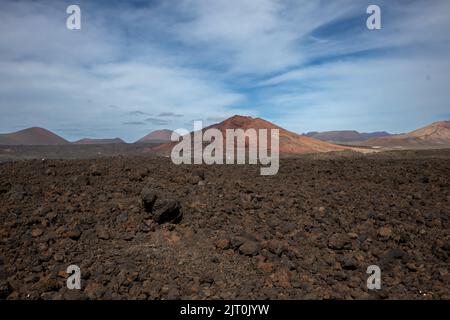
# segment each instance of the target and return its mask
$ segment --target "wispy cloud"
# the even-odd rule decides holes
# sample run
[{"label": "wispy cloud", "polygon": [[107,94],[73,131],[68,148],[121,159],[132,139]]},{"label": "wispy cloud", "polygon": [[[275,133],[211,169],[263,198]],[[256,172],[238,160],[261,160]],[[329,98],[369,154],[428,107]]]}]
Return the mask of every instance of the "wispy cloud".
[{"label": "wispy cloud", "polygon": [[181,114],[177,114],[172,112],[163,112],[161,113],[157,116],[162,117],[182,117],[182,115]]},{"label": "wispy cloud", "polygon": [[142,111],[138,110],[134,110],[126,113],[128,114],[126,115],[137,116],[142,116],[149,115],[149,113]]},{"label": "wispy cloud", "polygon": [[148,118],[144,120],[149,123],[154,125],[161,126],[168,125],[169,123],[169,121],[163,119],[155,118]]},{"label": "wispy cloud", "polygon": [[339,129],[406,131],[447,114],[450,98],[445,87],[449,82],[450,66],[448,62],[450,47],[449,19],[450,3],[446,1],[409,1],[407,5],[398,1],[376,1],[382,8],[382,30],[370,31],[365,27],[366,9],[370,1],[341,1],[215,0],[182,0],[174,2],[157,1],[137,6],[132,2],[115,2],[114,7],[100,2],[80,1],[82,12],[82,30],[68,31],[65,24],[67,2],[50,0],[45,2],[27,1],[3,1],[0,16],[2,31],[0,35],[0,128],[5,132],[13,128],[39,125],[52,129],[71,128],[76,118],[78,131],[72,131],[67,138],[76,139],[110,130],[132,142],[155,127],[166,126],[173,128],[183,127],[187,119],[223,119],[234,114],[245,114],[264,117],[296,131]]},{"label": "wispy cloud", "polygon": [[135,126],[135,125],[139,126],[141,125],[145,125],[145,123],[140,121],[129,121],[127,122],[123,122],[124,125],[130,125]]}]

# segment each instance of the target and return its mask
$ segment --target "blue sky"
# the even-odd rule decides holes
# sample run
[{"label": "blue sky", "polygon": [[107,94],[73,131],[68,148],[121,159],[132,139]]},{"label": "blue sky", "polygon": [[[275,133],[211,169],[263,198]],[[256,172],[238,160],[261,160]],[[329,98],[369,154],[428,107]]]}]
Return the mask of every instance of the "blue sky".
[{"label": "blue sky", "polygon": [[[157,128],[192,128],[192,121],[203,119],[206,125],[236,114],[262,117],[295,132],[353,129],[361,131],[375,131],[406,132],[434,121],[450,119],[450,60],[450,1],[355,1],[204,0],[155,1],[2,1],[0,13],[0,132],[9,132],[32,126],[45,127],[71,140],[87,137],[121,137],[131,142]],[[369,4],[379,4],[382,15],[382,29],[371,31],[366,28],[366,9]],[[81,30],[66,30],[66,6],[78,3],[82,12]]]}]

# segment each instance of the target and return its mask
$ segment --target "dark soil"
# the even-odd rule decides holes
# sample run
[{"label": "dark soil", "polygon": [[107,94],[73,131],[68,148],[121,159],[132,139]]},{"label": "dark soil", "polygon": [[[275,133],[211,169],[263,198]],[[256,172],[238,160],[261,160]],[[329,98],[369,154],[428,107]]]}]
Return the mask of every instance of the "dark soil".
[{"label": "dark soil", "polygon": [[5,145],[0,145],[0,162],[28,159],[86,159],[124,155],[141,155],[147,153],[151,147],[159,145],[155,143],[150,143],[128,144],[125,143],[121,144],[108,144],[86,145],[79,145],[73,144],[53,146],[55,145],[31,146],[27,146],[13,145],[9,146]]},{"label": "dark soil", "polygon": [[[15,299],[260,299],[385,299],[450,299],[450,150],[408,153],[388,153],[372,156],[282,159],[279,173],[274,176],[259,176],[259,166],[228,165],[206,166],[174,166],[169,159],[134,156],[81,160],[28,160],[0,164],[0,298]],[[82,278],[82,290],[66,289],[66,268],[72,264],[80,265]],[[378,265],[381,269],[381,290],[367,290],[368,265]]]}]

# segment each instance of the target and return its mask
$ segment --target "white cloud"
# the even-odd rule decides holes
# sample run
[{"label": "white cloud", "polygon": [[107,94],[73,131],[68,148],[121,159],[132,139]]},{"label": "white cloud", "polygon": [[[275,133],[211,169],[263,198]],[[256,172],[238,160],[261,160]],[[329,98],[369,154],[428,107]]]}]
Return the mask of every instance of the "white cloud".
[{"label": "white cloud", "polygon": [[204,0],[186,0],[180,2],[177,9],[187,16],[186,20],[177,24],[171,28],[177,38],[181,41],[190,45],[206,47],[207,52],[205,56],[211,60],[220,55],[220,63],[227,66],[231,74],[249,73],[254,74],[262,74],[275,71],[305,62],[307,55],[307,50],[298,44],[315,28],[347,14],[354,10],[349,1],[342,1],[338,4],[329,2],[325,5],[320,1],[287,1],[265,0],[256,1],[250,0],[233,1],[225,0],[208,1]]},{"label": "white cloud", "polygon": [[[134,131],[121,125],[125,122],[133,122],[137,119],[126,121],[124,115],[137,108],[143,112],[156,114],[168,111],[185,115],[183,119],[174,119],[171,126],[181,126],[186,119],[204,116],[214,116],[218,113],[230,115],[231,111],[226,108],[244,100],[243,96],[227,88],[210,73],[175,64],[163,55],[155,53],[149,45],[145,52],[151,51],[152,55],[144,62],[117,59],[127,48],[122,45],[123,39],[110,33],[106,26],[94,21],[92,26],[86,22],[82,23],[82,32],[68,31],[65,27],[65,8],[60,5],[55,6],[24,2],[6,4],[0,16],[3,26],[8,32],[2,32],[0,36],[0,107],[1,111],[0,126],[4,132],[36,125],[61,129],[73,127],[75,135],[67,138],[78,138],[80,134],[96,135],[98,130],[109,130],[132,141],[156,127],[150,124]],[[88,11],[82,9],[82,16]]]},{"label": "white cloud", "polygon": [[450,83],[450,62],[442,57],[429,60],[418,57],[406,60],[399,57],[393,58],[355,60],[335,62],[324,65],[313,66],[300,70],[291,72],[262,83],[266,86],[283,83],[290,83],[281,93],[268,88],[266,104],[270,106],[275,104],[279,110],[277,120],[283,123],[291,129],[300,132],[320,130],[354,129],[363,131],[368,130],[387,130],[393,132],[398,132],[406,129],[410,130],[437,120],[434,116],[448,113],[450,102],[448,91],[448,83]]},{"label": "white cloud", "polygon": [[[283,126],[299,131],[352,128],[363,130],[395,129],[399,121],[402,128],[412,128],[441,114],[448,114],[448,98],[450,37],[448,16],[450,1],[411,1],[408,6],[400,2],[381,1],[383,30],[373,32],[364,29],[368,1],[352,1],[206,0],[186,0],[153,3],[150,7],[137,9],[130,4],[122,3],[119,9],[115,6],[101,6],[94,2],[82,2],[82,31],[68,31],[65,26],[65,3],[57,0],[44,2],[6,1],[1,4],[0,64],[0,129],[7,131],[38,125],[67,132],[69,139],[108,134],[134,140],[156,127],[138,126],[124,126],[123,123],[144,122],[146,118],[167,112],[184,115],[167,120],[174,129],[193,119],[221,119],[238,113],[267,117]],[[349,30],[339,31],[343,22],[361,17],[361,25],[348,25]],[[371,52],[379,48],[381,55],[356,57],[357,52]],[[146,114],[129,113],[137,110]],[[311,65],[312,60],[320,63]]]},{"label": "white cloud", "polygon": [[[135,64],[131,63],[99,65],[86,70],[69,66],[32,62],[11,62],[0,64],[1,94],[6,100],[2,105],[3,116],[0,120],[0,125],[5,128],[12,123],[19,122],[24,126],[33,125],[32,121],[45,125],[52,125],[73,122],[92,127],[96,125],[105,126],[116,126],[122,123],[123,115],[139,106],[139,110],[148,113],[160,113],[169,111],[182,114],[186,118],[196,117],[221,113],[230,114],[226,107],[244,99],[241,95],[231,92],[195,70]],[[180,125],[184,119],[174,119],[173,125]],[[110,105],[118,106],[112,111]],[[17,117],[24,113],[26,117]],[[128,132],[123,132],[126,138]],[[130,139],[137,138],[131,135]],[[6,107],[6,101],[10,101]],[[150,130],[150,127],[142,129]]]}]

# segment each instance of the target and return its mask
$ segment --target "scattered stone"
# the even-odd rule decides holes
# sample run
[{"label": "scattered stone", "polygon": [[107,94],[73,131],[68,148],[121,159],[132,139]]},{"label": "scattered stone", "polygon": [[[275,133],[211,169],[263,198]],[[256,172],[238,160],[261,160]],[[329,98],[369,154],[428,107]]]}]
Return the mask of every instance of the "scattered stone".
[{"label": "scattered stone", "polygon": [[96,234],[98,238],[103,240],[107,240],[111,237],[110,236],[108,229],[102,227],[97,229]]},{"label": "scattered stone", "polygon": [[16,184],[12,186],[8,193],[10,201],[19,201],[23,200],[26,194],[24,186],[20,184]]},{"label": "scattered stone", "polygon": [[126,241],[130,241],[134,239],[134,235],[130,232],[126,232],[122,234],[122,239]]},{"label": "scattered stone", "polygon": [[420,180],[421,182],[425,184],[429,183],[430,179],[429,181],[429,177],[425,176],[422,176]]},{"label": "scattered stone", "polygon": [[128,219],[128,214],[125,212],[122,213],[117,216],[117,220],[119,223],[123,223],[127,221]]},{"label": "scattered stone", "polygon": [[239,252],[244,255],[250,256],[254,256],[258,254],[261,248],[260,247],[259,243],[252,241],[245,241],[239,248]]},{"label": "scattered stone", "polygon": [[221,250],[225,250],[230,248],[230,241],[227,239],[220,239],[218,240],[217,240],[215,244],[217,248]]},{"label": "scattered stone", "polygon": [[386,258],[391,259],[402,259],[407,257],[407,254],[402,250],[398,248],[394,248],[387,251],[384,255]]},{"label": "scattered stone", "polygon": [[83,175],[80,175],[73,177],[70,179],[74,185],[81,186],[86,186],[90,184],[90,181],[88,176]]},{"label": "scattered stone", "polygon": [[272,272],[274,267],[273,263],[267,262],[261,262],[257,265],[259,269],[267,273],[271,273]]},{"label": "scattered stone", "polygon": [[278,271],[272,274],[271,275],[270,277],[275,284],[283,288],[288,289],[292,287],[291,284],[290,279],[289,272],[285,270],[280,270],[282,271]]},{"label": "scattered stone", "polygon": [[100,176],[102,174],[97,165],[96,164],[92,164],[89,168],[89,171],[92,176]]},{"label": "scattered stone", "polygon": [[285,243],[282,241],[274,239],[267,241],[265,246],[269,252],[279,256],[286,248],[287,247]]},{"label": "scattered stone", "polygon": [[281,232],[283,232],[285,234],[289,233],[294,230],[296,229],[296,224],[291,222],[287,222],[287,223],[282,224],[281,228]]},{"label": "scattered stone", "polygon": [[187,177],[188,181],[192,184],[195,185],[199,183],[202,179],[200,176],[196,175],[189,175],[191,176]]},{"label": "scattered stone", "polygon": [[64,254],[63,254],[59,252],[55,253],[53,257],[55,261],[60,262],[62,262],[64,259]]},{"label": "scattered stone", "polygon": [[333,234],[329,239],[328,243],[328,247],[335,250],[341,250],[346,248],[349,247],[350,243],[350,238],[345,234],[341,234],[335,233],[337,234]]},{"label": "scattered stone", "polygon": [[356,233],[349,233],[347,234],[350,238],[351,239],[357,239],[358,238],[358,234]]},{"label": "scattered stone", "polygon": [[47,219],[52,222],[54,222],[56,219],[58,215],[57,212],[53,211],[51,211],[46,215],[46,219]]},{"label": "scattered stone", "polygon": [[84,290],[84,293],[91,299],[100,299],[103,295],[105,293],[105,289],[104,288],[100,283],[92,282],[88,282]]},{"label": "scattered stone", "polygon": [[392,233],[392,229],[388,227],[380,227],[377,232],[378,236],[382,237],[383,238],[387,238],[391,237]]},{"label": "scattered stone", "polygon": [[[450,255],[448,180],[446,174],[450,169],[447,153],[428,150],[418,162],[413,153],[396,152],[335,160],[331,155],[312,155],[322,160],[285,158],[278,174],[270,177],[261,176],[258,166],[175,166],[167,158],[148,155],[107,157],[91,160],[52,160],[52,170],[58,175],[46,176],[44,171],[50,166],[35,160],[4,162],[0,163],[0,299],[247,299],[359,299],[388,297],[394,299],[449,299]],[[367,267],[372,264],[380,266],[382,274],[382,294],[366,289]],[[67,267],[73,263],[81,267],[82,290],[66,289]],[[179,201],[179,209],[184,215],[180,224],[159,224],[153,219],[156,213],[162,221],[174,219],[178,211],[164,201],[168,198]],[[200,169],[209,175],[194,185],[184,178]],[[96,178],[87,168],[95,162],[102,176]],[[16,190],[23,194],[17,202],[11,194],[14,185],[21,185]],[[151,185],[151,189],[145,209],[143,188]],[[397,176],[403,183],[400,188],[389,181]],[[427,185],[420,182],[420,175],[426,175],[430,181]],[[390,234],[377,231],[382,227],[391,228]],[[143,178],[141,172],[149,167],[149,173]]]},{"label": "scattered stone", "polygon": [[82,232],[79,226],[76,226],[67,231],[63,234],[64,237],[69,238],[73,240],[78,240],[80,237],[82,233]]},{"label": "scattered stone", "polygon": [[439,239],[433,243],[432,250],[433,254],[439,259],[443,261],[447,261],[450,257],[450,241],[448,240],[446,241]]},{"label": "scattered stone", "polygon": [[137,175],[142,179],[148,176],[149,172],[148,168],[142,168],[137,171]]},{"label": "scattered stone", "polygon": [[64,278],[65,279],[69,277],[69,274],[65,271],[67,270],[61,270],[59,271],[58,272],[58,277]]},{"label": "scattered stone", "polygon": [[172,286],[170,287],[169,288],[167,294],[167,299],[170,300],[176,300],[180,299],[180,292],[177,287]]},{"label": "scattered stone", "polygon": [[275,228],[279,225],[279,221],[278,220],[273,218],[269,218],[267,221],[268,226],[272,227],[270,228]]},{"label": "scattered stone", "polygon": [[157,195],[155,191],[149,188],[144,188],[141,193],[141,197],[144,208],[146,212],[151,213],[153,209],[153,207],[157,199]]},{"label": "scattered stone", "polygon": [[231,243],[230,244],[233,249],[238,249],[247,239],[245,237],[241,236],[236,236],[231,239]]},{"label": "scattered stone", "polygon": [[351,256],[349,255],[345,255],[342,260],[341,265],[343,269],[348,270],[356,270],[358,267],[357,261]]},{"label": "scattered stone", "polygon": [[43,230],[39,228],[34,228],[31,233],[33,237],[38,237],[42,235],[43,234]]},{"label": "scattered stone", "polygon": [[5,270],[3,258],[0,255],[0,299],[6,299],[7,297],[10,293],[10,287],[8,284]]},{"label": "scattered stone", "polygon": [[407,264],[406,262],[406,266],[409,271],[416,272],[420,270],[421,268],[421,267],[416,265],[416,264],[412,262],[408,262]]}]

